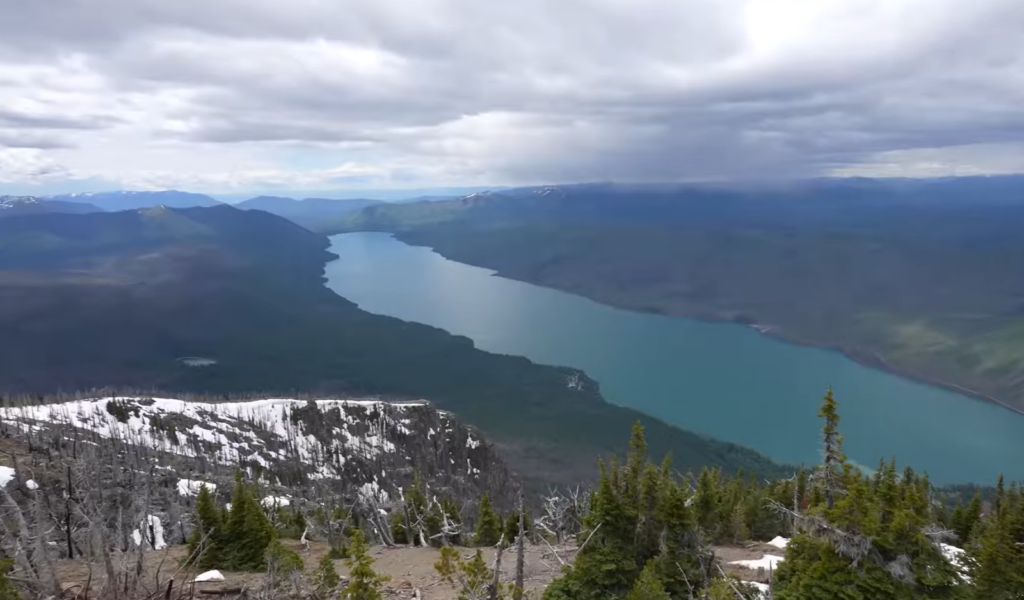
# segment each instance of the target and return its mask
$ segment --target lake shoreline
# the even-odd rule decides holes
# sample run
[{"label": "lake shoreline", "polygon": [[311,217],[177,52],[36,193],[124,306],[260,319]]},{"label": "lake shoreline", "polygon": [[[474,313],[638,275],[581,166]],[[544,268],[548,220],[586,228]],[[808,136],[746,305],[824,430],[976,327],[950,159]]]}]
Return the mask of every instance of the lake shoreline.
[{"label": "lake shoreline", "polygon": [[640,307],[607,301],[578,291],[565,288],[535,279],[497,270],[487,265],[478,264],[442,252],[430,245],[412,240],[397,232],[380,232],[390,234],[400,241],[411,246],[426,248],[449,260],[489,270],[496,276],[574,295],[609,307],[641,314],[650,314],[678,318],[688,318],[711,323],[727,323],[747,326],[760,334],[792,345],[836,352],[857,364],[891,374],[909,381],[947,390],[1006,409],[1018,415],[1024,416],[1024,410],[979,391],[919,374],[892,364],[876,354],[869,354],[857,349],[813,342],[792,334],[778,326],[761,323],[748,315],[701,310],[664,310]]}]

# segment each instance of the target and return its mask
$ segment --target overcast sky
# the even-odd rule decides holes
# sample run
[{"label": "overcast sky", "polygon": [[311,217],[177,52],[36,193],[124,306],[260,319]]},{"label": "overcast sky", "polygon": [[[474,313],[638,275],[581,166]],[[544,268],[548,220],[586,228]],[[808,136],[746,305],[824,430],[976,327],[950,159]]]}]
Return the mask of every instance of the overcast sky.
[{"label": "overcast sky", "polygon": [[666,181],[862,174],[904,176],[1024,172],[1024,0],[0,0],[0,192],[39,193],[119,188],[236,192],[261,190],[506,185],[601,181]]}]

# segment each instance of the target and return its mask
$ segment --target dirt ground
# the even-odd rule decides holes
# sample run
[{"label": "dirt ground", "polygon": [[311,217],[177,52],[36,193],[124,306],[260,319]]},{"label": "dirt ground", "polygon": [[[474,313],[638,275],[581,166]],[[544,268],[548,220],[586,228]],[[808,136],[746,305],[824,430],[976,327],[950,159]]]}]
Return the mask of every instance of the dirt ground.
[{"label": "dirt ground", "polygon": [[[457,592],[440,580],[433,566],[440,556],[436,548],[392,547],[376,547],[371,550],[376,572],[392,577],[386,588],[385,599],[412,599],[415,590],[419,590],[423,600],[457,600]],[[178,582],[186,582],[187,590],[194,589],[191,581],[199,572],[179,567],[187,554],[186,546],[175,546],[163,551],[151,551],[146,554],[144,568],[146,587],[153,592],[166,589],[167,581],[172,577]],[[528,545],[526,557],[526,589],[530,598],[539,598],[541,592],[560,572],[560,564],[547,546]],[[728,565],[729,561],[759,559],[766,554],[781,555],[784,551],[764,544],[754,544],[744,547],[715,547],[715,551],[725,571],[746,581],[768,582],[768,573]],[[223,572],[226,581],[194,583],[195,597],[213,597],[200,592],[236,588],[256,588],[263,574]],[[80,561],[62,560],[55,565],[65,588],[75,592],[81,590],[89,579],[89,567]],[[304,551],[295,540],[284,540],[285,545],[298,552],[304,561],[307,571],[311,573],[328,549],[325,543],[311,543],[309,551]],[[512,581],[515,557],[514,553],[506,552],[502,561],[503,581]],[[101,566],[94,566],[91,590],[97,590],[102,582]],[[488,565],[493,564],[495,549],[483,549],[484,558]],[[334,562],[339,575],[346,577],[348,572],[342,560]],[[476,549],[459,548],[462,557],[471,558]],[[569,555],[569,550],[559,548],[560,555],[564,558]],[[179,597],[176,591],[171,597]]]},{"label": "dirt ground", "polygon": [[737,576],[740,580],[762,583],[768,583],[770,574],[763,569],[753,570],[736,565],[728,565],[729,562],[741,560],[757,560],[762,558],[767,554],[778,556],[783,556],[786,551],[767,544],[753,543],[742,547],[730,546],[718,546],[714,547],[716,555],[724,570],[727,574]]},{"label": "dirt ground", "polygon": [[[376,547],[370,550],[375,561],[374,568],[378,573],[392,577],[386,585],[385,598],[396,599],[413,598],[414,591],[419,589],[422,600],[456,600],[458,593],[440,579],[433,566],[439,558],[439,550],[432,548],[399,547]],[[149,591],[165,590],[169,579],[174,576],[176,582],[187,582],[187,590],[193,590],[192,579],[199,573],[195,570],[181,569],[180,564],[187,556],[186,546],[175,546],[162,551],[151,551],[146,554],[144,568],[144,580]],[[527,592],[536,591],[535,597],[539,598],[539,592],[559,574],[561,565],[546,546],[527,545],[525,575]],[[200,592],[236,588],[253,588],[259,585],[263,574],[222,571],[225,581],[194,583],[195,597],[215,597]],[[83,589],[89,578],[89,567],[81,561],[57,561],[56,569],[65,589],[71,588],[69,596]],[[328,549],[325,543],[311,543],[309,551],[303,551],[297,541],[284,540],[285,545],[298,552],[303,559],[307,572],[311,573]],[[502,560],[503,581],[512,581],[515,555],[506,551]],[[94,564],[91,589],[97,591],[102,581],[102,567]],[[493,564],[495,549],[483,549],[484,558],[488,565]],[[347,576],[348,571],[343,561],[335,561],[335,568],[342,577]],[[476,549],[459,548],[463,557],[471,558]],[[179,595],[175,591],[171,596],[175,598]],[[184,597],[190,596],[186,590]]]}]

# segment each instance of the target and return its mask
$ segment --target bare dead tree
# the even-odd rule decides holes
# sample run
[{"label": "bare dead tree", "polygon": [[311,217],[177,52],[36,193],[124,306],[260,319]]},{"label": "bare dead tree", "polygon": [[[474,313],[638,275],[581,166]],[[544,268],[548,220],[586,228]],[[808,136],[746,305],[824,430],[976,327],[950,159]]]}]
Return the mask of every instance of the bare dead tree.
[{"label": "bare dead tree", "polygon": [[516,560],[515,575],[513,593],[513,600],[522,600],[524,591],[525,561],[525,540],[526,534],[523,495],[521,488],[518,495],[518,534],[516,540]]}]

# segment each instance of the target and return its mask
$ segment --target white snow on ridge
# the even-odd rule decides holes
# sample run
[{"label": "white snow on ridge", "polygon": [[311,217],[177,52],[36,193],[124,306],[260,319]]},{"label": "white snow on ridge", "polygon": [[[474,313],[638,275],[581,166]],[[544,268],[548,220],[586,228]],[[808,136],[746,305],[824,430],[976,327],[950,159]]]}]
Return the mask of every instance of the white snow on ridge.
[{"label": "white snow on ridge", "polygon": [[13,468],[5,466],[0,466],[0,487],[6,486],[10,481],[14,479],[15,475],[15,471]]},{"label": "white snow on ridge", "polygon": [[224,581],[225,577],[217,570],[211,570],[203,573],[195,577],[194,582],[205,582]]},{"label": "white snow on ridge", "polygon": [[[312,435],[308,435],[290,418],[292,411],[307,406],[307,400],[276,398],[237,402],[212,403],[194,402],[167,398],[105,397],[48,405],[0,408],[0,420],[28,429],[39,422],[62,423],[106,437],[185,456],[193,456],[202,451],[212,460],[224,464],[236,464],[247,459],[269,466],[262,454],[279,458],[294,457],[307,464],[321,464],[318,476],[327,477],[344,464],[344,455],[370,458],[395,451],[395,446],[388,438],[388,433],[411,434],[403,419],[394,417],[395,411],[428,405],[426,401],[394,403],[362,399],[332,399],[314,401],[321,411],[338,410],[345,423],[370,426],[365,435],[356,436],[335,427],[328,449]],[[195,422],[188,430],[177,430],[178,444],[171,435],[152,426],[152,418],[178,414]],[[122,422],[107,410],[108,401],[126,401],[127,418]],[[268,432],[287,444],[275,452],[268,451],[263,436]],[[181,443],[182,433],[215,446],[216,451],[200,450],[193,443]],[[334,450],[338,459],[334,466],[319,461],[326,450]],[[358,416],[349,410],[358,407]],[[378,415],[373,413],[373,408],[380,408]]]},{"label": "white snow on ridge", "polygon": [[766,543],[780,549],[784,549],[787,547],[790,539],[778,536]]}]

